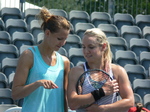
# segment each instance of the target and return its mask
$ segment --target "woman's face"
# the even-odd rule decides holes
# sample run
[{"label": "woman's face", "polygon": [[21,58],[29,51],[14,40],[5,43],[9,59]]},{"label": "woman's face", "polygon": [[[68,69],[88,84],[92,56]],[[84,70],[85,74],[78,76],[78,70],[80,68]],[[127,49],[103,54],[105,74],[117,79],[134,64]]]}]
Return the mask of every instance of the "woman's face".
[{"label": "woman's face", "polygon": [[60,29],[62,30],[58,30],[60,31],[56,33],[51,33],[49,30],[44,33],[46,33],[46,37],[47,39],[46,40],[48,44],[49,47],[55,51],[58,51],[60,47],[62,47],[65,43],[69,33],[69,30]]},{"label": "woman's face", "polygon": [[86,60],[89,61],[93,61],[100,60],[102,55],[102,46],[101,48],[98,42],[97,43],[96,37],[87,35],[85,35],[82,40],[83,53]]}]

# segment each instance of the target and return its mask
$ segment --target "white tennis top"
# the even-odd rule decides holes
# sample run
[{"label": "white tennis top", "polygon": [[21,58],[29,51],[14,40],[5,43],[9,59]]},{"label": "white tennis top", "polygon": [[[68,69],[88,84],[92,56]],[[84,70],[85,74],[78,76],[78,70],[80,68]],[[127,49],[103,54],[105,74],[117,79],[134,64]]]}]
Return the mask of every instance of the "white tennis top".
[{"label": "white tennis top", "polygon": [[[113,103],[117,101],[117,93],[114,93],[114,94],[107,96],[105,96],[100,99],[96,102],[96,104],[101,105],[109,104]],[[82,87],[82,94],[87,94],[95,90],[96,90],[91,84],[89,78],[89,74],[86,74],[85,80]],[[112,79],[114,79],[114,77],[111,69],[109,73],[109,74]],[[85,112],[85,110],[83,109],[80,109],[76,110],[76,112]],[[87,71],[88,69],[86,65],[86,63],[84,63],[84,70]]]}]

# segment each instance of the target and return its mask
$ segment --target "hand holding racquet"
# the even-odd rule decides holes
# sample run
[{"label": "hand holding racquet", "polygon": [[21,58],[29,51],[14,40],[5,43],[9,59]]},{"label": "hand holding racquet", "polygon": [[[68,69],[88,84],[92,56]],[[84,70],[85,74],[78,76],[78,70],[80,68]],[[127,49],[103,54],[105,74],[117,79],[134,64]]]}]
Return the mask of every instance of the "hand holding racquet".
[{"label": "hand holding racquet", "polygon": [[[102,90],[103,85],[105,89],[106,88],[108,87],[105,87],[104,85],[106,82],[110,84],[108,80],[113,80],[110,76],[109,74],[104,71],[100,69],[90,69],[86,71],[85,71],[79,78],[76,85],[76,90],[78,94],[83,94],[83,84],[87,85],[85,84],[88,82],[86,90],[87,89],[88,91],[89,84],[92,85],[93,89],[94,87],[94,91],[91,92],[91,93],[93,96],[95,100],[96,101],[91,104],[85,107],[81,107],[84,108],[85,108],[91,105],[101,98],[101,97],[105,96],[105,93],[103,89]],[[113,88],[112,86],[111,88]],[[108,93],[107,95],[109,95]]]}]

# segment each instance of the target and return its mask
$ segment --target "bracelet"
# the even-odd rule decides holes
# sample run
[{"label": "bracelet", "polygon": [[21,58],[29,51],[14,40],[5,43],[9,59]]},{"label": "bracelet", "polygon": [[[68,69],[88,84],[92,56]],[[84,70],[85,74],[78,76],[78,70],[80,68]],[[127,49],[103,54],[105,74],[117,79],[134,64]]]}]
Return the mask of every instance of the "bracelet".
[{"label": "bracelet", "polygon": [[102,88],[100,88],[98,89],[91,92],[91,93],[93,96],[95,100],[96,101],[100,99],[101,97],[105,96],[105,94]]}]

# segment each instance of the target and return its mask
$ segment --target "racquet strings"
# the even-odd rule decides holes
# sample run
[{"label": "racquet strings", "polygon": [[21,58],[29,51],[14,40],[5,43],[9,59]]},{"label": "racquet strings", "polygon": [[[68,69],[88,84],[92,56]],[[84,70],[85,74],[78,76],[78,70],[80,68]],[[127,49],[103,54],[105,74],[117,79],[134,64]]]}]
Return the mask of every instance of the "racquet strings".
[{"label": "racquet strings", "polygon": [[78,94],[82,94],[82,87],[86,76],[86,74],[89,79],[89,83],[96,89],[99,89],[100,88],[106,83],[109,78],[109,75],[101,70],[97,69],[93,70],[90,70],[83,73],[79,79],[78,82],[77,90]]}]

